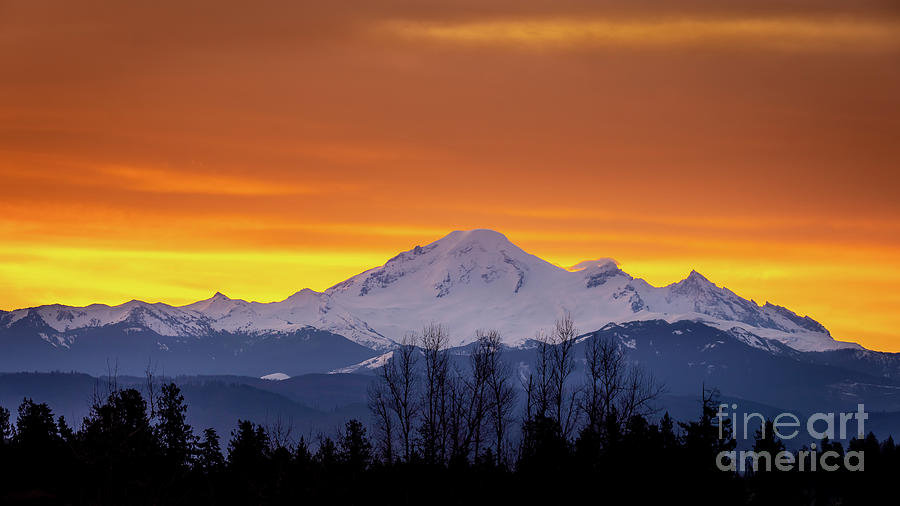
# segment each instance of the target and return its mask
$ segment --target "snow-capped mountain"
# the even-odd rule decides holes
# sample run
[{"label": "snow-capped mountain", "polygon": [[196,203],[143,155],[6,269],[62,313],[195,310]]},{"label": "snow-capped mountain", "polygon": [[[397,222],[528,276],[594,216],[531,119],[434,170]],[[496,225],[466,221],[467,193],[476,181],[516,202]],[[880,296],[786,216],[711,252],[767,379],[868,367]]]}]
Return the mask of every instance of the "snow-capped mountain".
[{"label": "snow-capped mountain", "polygon": [[701,321],[724,330],[741,329],[763,338],[777,340],[801,351],[839,349],[858,345],[836,341],[823,326],[808,317],[801,317],[785,308],[769,304],[761,306],[711,282],[696,272],[691,272],[686,279],[665,287],[655,287],[624,272],[610,259],[582,262],[571,270],[561,268],[525,252],[499,233],[489,230],[455,231],[436,242],[401,253],[382,266],[357,275],[325,291],[325,295],[384,335],[394,339],[431,321],[446,324],[456,345],[471,341],[477,328],[498,328],[510,345],[520,344],[544,328],[549,328],[564,311],[570,311],[580,329],[590,332],[610,323],[658,319],[670,321],[690,320]]},{"label": "snow-capped mountain", "polygon": [[582,262],[569,271],[521,250],[500,233],[488,230],[455,231],[430,244],[400,253],[382,266],[361,273],[320,293],[306,288],[280,302],[262,303],[231,299],[219,292],[209,299],[178,307],[134,301],[116,306],[95,304],[83,308],[51,305],[0,313],[0,332],[26,320],[40,327],[39,337],[54,347],[67,348],[87,329],[117,328],[143,330],[189,343],[237,335],[246,343],[313,329],[340,336],[372,350],[389,350],[403,335],[433,321],[447,326],[454,346],[471,342],[477,328],[497,328],[509,345],[519,345],[546,329],[565,311],[569,311],[582,331],[591,332],[611,323],[652,320],[697,321],[732,333],[758,348],[766,348],[770,339],[800,351],[820,351],[860,347],[856,344],[836,341],[820,323],[771,304],[759,305],[711,282],[695,271],[682,281],[660,288],[626,274],[610,259]]},{"label": "snow-capped mountain", "polygon": [[234,334],[267,335],[284,333],[310,327],[331,332],[345,337],[368,348],[379,349],[390,347],[394,342],[342,307],[325,294],[308,289],[303,289],[282,301],[270,303],[249,302],[242,300],[233,300],[219,293],[209,299],[178,308],[189,311],[199,318],[206,320],[212,330]]}]

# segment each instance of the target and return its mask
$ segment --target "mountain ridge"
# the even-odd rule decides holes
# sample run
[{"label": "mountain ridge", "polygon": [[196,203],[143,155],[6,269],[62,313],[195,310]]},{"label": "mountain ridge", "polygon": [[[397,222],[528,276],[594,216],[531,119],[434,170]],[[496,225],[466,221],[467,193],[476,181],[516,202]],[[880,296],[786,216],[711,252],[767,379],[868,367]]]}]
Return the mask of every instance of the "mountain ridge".
[{"label": "mountain ridge", "polygon": [[570,312],[580,327],[586,330],[598,329],[609,323],[653,320],[702,322],[727,331],[739,329],[765,339],[773,339],[800,351],[822,351],[847,348],[864,349],[859,344],[835,341],[825,327],[808,316],[800,316],[786,308],[768,303],[760,305],[715,284],[694,269],[684,280],[658,287],[624,272],[611,258],[580,262],[567,270],[522,250],[497,231],[479,229],[453,232],[427,245],[400,252],[383,265],[365,271],[320,292],[305,288],[278,302],[262,303],[230,298],[219,292],[207,299],[180,306],[134,300],[115,306],[97,304],[81,307],[54,304],[0,312],[0,328],[7,328],[26,316],[39,318],[58,335],[41,336],[51,345],[65,347],[72,331],[124,323],[146,328],[162,336],[197,339],[223,333],[260,338],[271,337],[312,328],[340,335],[358,344],[376,350],[390,349],[406,334],[432,321],[446,324],[453,337],[452,346],[470,342],[477,328],[499,328],[509,345],[520,345],[548,326],[564,311]]}]

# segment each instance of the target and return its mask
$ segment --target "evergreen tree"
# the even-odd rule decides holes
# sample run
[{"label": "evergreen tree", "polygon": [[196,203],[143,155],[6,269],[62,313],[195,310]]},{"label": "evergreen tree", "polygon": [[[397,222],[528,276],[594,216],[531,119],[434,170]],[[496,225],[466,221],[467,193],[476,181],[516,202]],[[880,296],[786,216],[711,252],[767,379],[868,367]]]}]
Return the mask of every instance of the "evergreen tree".
[{"label": "evergreen tree", "polygon": [[68,424],[64,416],[59,416],[57,422],[58,432],[60,437],[62,441],[68,444],[72,444],[75,442],[76,436],[73,430]]},{"label": "evergreen tree", "polygon": [[299,471],[304,472],[308,471],[313,461],[313,456],[310,451],[308,444],[305,439],[306,438],[301,437],[296,446],[294,453],[294,461],[295,465]]},{"label": "evergreen tree", "polygon": [[538,471],[558,472],[567,467],[570,451],[568,442],[563,435],[561,427],[555,418],[540,414],[524,422],[519,464],[519,469],[527,472]]},{"label": "evergreen tree", "polygon": [[58,484],[54,482],[40,479],[46,473],[55,474],[64,463],[61,454],[62,446],[53,414],[48,405],[43,403],[36,403],[30,399],[24,399],[18,409],[18,415],[15,435],[13,439],[13,449],[15,453],[15,468],[14,472],[19,485],[40,490],[44,493],[50,493]]},{"label": "evergreen tree", "polygon": [[9,410],[1,406],[0,407],[0,445],[7,443],[11,441],[14,433],[13,427],[11,423]]},{"label": "evergreen tree", "polygon": [[159,454],[159,447],[147,413],[147,404],[138,390],[130,388],[110,392],[104,402],[97,402],[92,406],[90,414],[84,421],[79,436],[85,467],[83,474],[94,487],[85,492],[96,496],[85,501],[105,504],[146,503],[157,502],[156,498],[159,488],[156,484],[156,476],[160,467],[156,460]]},{"label": "evergreen tree", "polygon": [[674,429],[674,423],[667,410],[659,423],[659,431],[661,439],[662,448],[667,451],[677,448],[678,444],[678,438]]},{"label": "evergreen tree", "polygon": [[268,457],[268,438],[263,428],[245,420],[239,420],[237,429],[232,432],[232,438],[229,443],[228,462],[229,467],[238,472],[251,474],[259,471]]},{"label": "evergreen tree", "polygon": [[60,441],[56,424],[52,412],[47,404],[41,403],[36,403],[31,399],[24,399],[18,410],[18,416],[14,440],[18,447],[27,448],[31,452],[45,453],[55,448]]},{"label": "evergreen tree", "polygon": [[322,438],[318,449],[315,456],[316,463],[326,472],[335,468],[339,461],[339,454],[336,446],[334,442],[331,438],[326,436]]},{"label": "evergreen tree", "polygon": [[366,435],[366,429],[359,420],[351,419],[346,423],[344,432],[340,436],[338,442],[339,459],[341,463],[348,467],[351,472],[355,474],[361,473],[367,469],[372,459],[372,447]]},{"label": "evergreen tree", "polygon": [[714,470],[719,452],[732,452],[737,445],[733,435],[731,419],[723,419],[720,424],[717,415],[719,402],[718,401],[718,391],[704,389],[700,419],[687,423],[680,423],[683,432],[682,443],[687,453],[686,458],[690,460],[690,465],[700,469]]},{"label": "evergreen tree", "polygon": [[884,472],[889,474],[893,467],[896,467],[897,457],[898,457],[895,444],[893,439],[890,435],[881,445],[880,449],[880,453],[885,464]]},{"label": "evergreen tree", "polygon": [[294,449],[292,463],[292,480],[290,480],[291,486],[296,496],[305,497],[310,495],[310,489],[314,489],[319,483],[313,475],[314,467],[314,458],[305,439],[301,437]]},{"label": "evergreen tree", "polygon": [[197,455],[196,465],[198,469],[207,474],[215,472],[221,469],[224,465],[224,458],[221,451],[220,444],[220,439],[215,429],[211,428],[204,429],[203,438],[197,446],[196,456]]},{"label": "evergreen tree", "polygon": [[261,497],[265,496],[265,488],[266,482],[270,477],[268,472],[270,455],[268,443],[268,437],[264,428],[246,420],[239,420],[237,429],[232,432],[232,437],[229,443],[227,467],[231,472],[233,478],[229,483],[232,488],[235,502],[242,503],[262,502]]},{"label": "evergreen tree", "polygon": [[137,389],[126,389],[111,392],[104,403],[99,403],[92,406],[89,416],[85,419],[82,432],[83,437],[98,457],[110,458],[115,461],[148,457],[158,453],[158,445],[147,414],[147,404]]},{"label": "evergreen tree", "polygon": [[169,465],[177,469],[185,469],[189,466],[191,457],[193,453],[194,438],[191,426],[186,423],[187,406],[179,388],[173,382],[163,386],[157,406],[157,413],[158,421],[155,429],[164,457]]},{"label": "evergreen tree", "polygon": [[[773,421],[766,420],[760,428],[755,431],[753,451],[758,455],[765,455],[762,457],[758,457],[757,462],[759,462],[758,470],[761,472],[766,472],[766,466],[770,469],[775,469],[774,462],[776,455],[785,450],[785,445],[775,434]],[[768,458],[768,462],[762,462]]]}]

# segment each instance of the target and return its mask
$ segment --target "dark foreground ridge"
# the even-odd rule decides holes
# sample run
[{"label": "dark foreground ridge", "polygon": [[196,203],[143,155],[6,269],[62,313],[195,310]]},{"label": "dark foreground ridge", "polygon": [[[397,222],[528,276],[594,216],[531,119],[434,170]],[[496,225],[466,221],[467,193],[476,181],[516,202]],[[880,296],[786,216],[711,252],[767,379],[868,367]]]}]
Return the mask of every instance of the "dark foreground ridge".
[{"label": "dark foreground ridge", "polygon": [[[501,358],[504,349],[496,332],[481,333],[465,364],[451,362],[442,327],[429,325],[415,341],[399,347],[368,389],[368,420],[349,419],[331,434],[296,437],[288,426],[277,423],[266,426],[240,419],[225,443],[213,427],[197,433],[186,421],[189,407],[175,383],[158,384],[150,374],[144,388],[119,388],[110,380],[104,393],[96,393],[89,412],[77,429],[43,403],[25,398],[14,417],[5,409],[0,410],[0,503],[5,504],[515,504],[559,504],[563,502],[614,502],[623,494],[634,504],[685,501],[691,504],[872,504],[900,468],[900,454],[892,439],[879,442],[874,435],[848,441],[846,450],[840,442],[818,441],[812,454],[861,452],[866,456],[863,472],[835,457],[835,471],[718,470],[716,457],[737,447],[729,419],[719,427],[717,395],[705,391],[699,417],[678,424],[666,413],[657,417],[652,405],[662,390],[651,375],[628,361],[617,341],[589,336],[583,358],[587,372],[583,381],[573,377],[576,337],[570,320],[562,319],[549,339],[537,343],[537,364],[522,376],[524,391],[512,388],[516,376]],[[753,439],[753,450],[775,453],[786,449],[768,426]]]}]

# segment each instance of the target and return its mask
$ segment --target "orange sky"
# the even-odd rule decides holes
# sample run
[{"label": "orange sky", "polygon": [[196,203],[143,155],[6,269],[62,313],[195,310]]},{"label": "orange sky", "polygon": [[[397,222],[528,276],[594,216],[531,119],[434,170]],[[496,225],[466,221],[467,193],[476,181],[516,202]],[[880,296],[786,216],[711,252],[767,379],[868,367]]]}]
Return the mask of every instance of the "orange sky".
[{"label": "orange sky", "polygon": [[822,321],[836,337],[877,349],[900,351],[900,9],[893,1],[637,1],[386,1],[342,2],[181,0],[159,2],[0,0],[0,309],[51,303],[119,303],[132,298],[183,304],[222,291],[230,296],[263,301],[279,300],[304,287],[322,289],[415,245],[427,243],[454,229],[496,228],[527,250],[563,266],[596,257],[615,257],[627,272],[661,285],[680,279],[693,269],[749,298],[781,304]]}]

